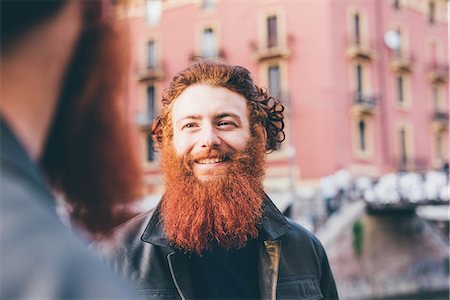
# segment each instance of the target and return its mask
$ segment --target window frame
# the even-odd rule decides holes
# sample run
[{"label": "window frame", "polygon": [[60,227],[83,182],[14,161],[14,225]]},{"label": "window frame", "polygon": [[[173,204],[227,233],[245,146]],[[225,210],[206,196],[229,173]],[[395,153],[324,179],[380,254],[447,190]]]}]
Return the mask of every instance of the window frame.
[{"label": "window frame", "polygon": [[[278,24],[279,22],[277,14],[267,15],[266,22],[267,27],[266,29],[267,35],[266,39],[267,41],[267,45],[266,43],[267,48],[275,48],[279,46],[279,26]],[[271,20],[275,20],[272,22],[271,24]]]},{"label": "window frame", "polygon": [[[218,38],[217,33],[214,27],[212,26],[207,26],[202,29],[201,33],[201,37],[200,46],[201,50],[200,52],[202,57],[210,59],[217,58],[219,53],[218,44]],[[207,37],[206,33],[210,31],[210,35],[211,36]],[[209,50],[208,47],[212,47]]]},{"label": "window frame", "polygon": [[[160,22],[162,15],[162,0],[145,0],[145,23],[149,26],[158,26]],[[151,18],[156,18],[154,19]]]}]

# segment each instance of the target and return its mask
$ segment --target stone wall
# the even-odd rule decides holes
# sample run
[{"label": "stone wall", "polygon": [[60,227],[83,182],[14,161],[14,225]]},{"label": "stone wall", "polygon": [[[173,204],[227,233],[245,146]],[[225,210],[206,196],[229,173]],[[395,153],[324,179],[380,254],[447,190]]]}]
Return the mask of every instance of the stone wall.
[{"label": "stone wall", "polygon": [[363,213],[355,222],[360,222],[362,230],[360,255],[355,251],[354,240],[353,224],[343,229],[326,247],[341,298],[346,299],[367,299],[392,297],[447,290],[449,286],[448,264],[449,248],[441,234],[412,211],[400,213],[377,215],[370,215]]}]

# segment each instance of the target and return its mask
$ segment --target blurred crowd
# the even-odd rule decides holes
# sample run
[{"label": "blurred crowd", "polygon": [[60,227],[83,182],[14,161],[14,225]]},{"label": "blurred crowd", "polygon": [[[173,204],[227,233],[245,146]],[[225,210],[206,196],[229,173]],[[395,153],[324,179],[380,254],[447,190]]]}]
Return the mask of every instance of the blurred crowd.
[{"label": "blurred crowd", "polygon": [[386,174],[378,178],[371,178],[367,176],[359,176],[355,177],[347,170],[340,170],[333,174],[322,178],[320,182],[320,190],[325,203],[327,214],[330,215],[337,211],[347,201],[365,200],[369,206],[386,207],[394,206],[396,207],[432,204],[444,204],[449,202],[450,198],[450,191],[448,169],[444,168],[441,170],[433,170],[425,172],[399,172]]}]

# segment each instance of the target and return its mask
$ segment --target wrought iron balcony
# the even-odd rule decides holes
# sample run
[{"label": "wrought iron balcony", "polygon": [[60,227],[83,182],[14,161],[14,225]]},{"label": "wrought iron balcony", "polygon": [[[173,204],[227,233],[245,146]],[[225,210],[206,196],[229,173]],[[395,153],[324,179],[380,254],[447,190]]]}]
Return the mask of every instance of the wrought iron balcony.
[{"label": "wrought iron balcony", "polygon": [[448,64],[444,64],[432,63],[429,67],[428,73],[428,77],[431,82],[434,83],[444,83],[448,81],[449,68]]},{"label": "wrought iron balcony", "polygon": [[437,111],[433,113],[433,120],[441,121],[442,122],[447,122],[447,124],[449,120],[449,116],[448,112]]},{"label": "wrought iron balcony", "polygon": [[449,120],[449,116],[448,112],[440,111],[434,111],[432,115],[432,126],[435,131],[439,132],[448,130]]},{"label": "wrought iron balcony", "polygon": [[354,94],[352,112],[356,114],[374,114],[375,111],[377,107],[377,98],[373,95],[369,95],[365,94],[361,91],[356,91]]}]

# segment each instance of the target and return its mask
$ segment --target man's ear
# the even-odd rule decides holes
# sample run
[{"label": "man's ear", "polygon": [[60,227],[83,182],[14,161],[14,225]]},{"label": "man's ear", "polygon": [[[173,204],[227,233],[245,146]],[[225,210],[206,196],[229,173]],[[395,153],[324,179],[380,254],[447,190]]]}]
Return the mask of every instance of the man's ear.
[{"label": "man's ear", "polygon": [[266,129],[261,125],[263,124],[258,124],[255,126],[258,134],[262,139],[264,144],[267,145],[267,133]]},{"label": "man's ear", "polygon": [[162,117],[158,116],[154,119],[151,129],[151,137],[154,143],[154,151],[158,151],[161,149],[162,137],[162,123],[161,118]]}]

